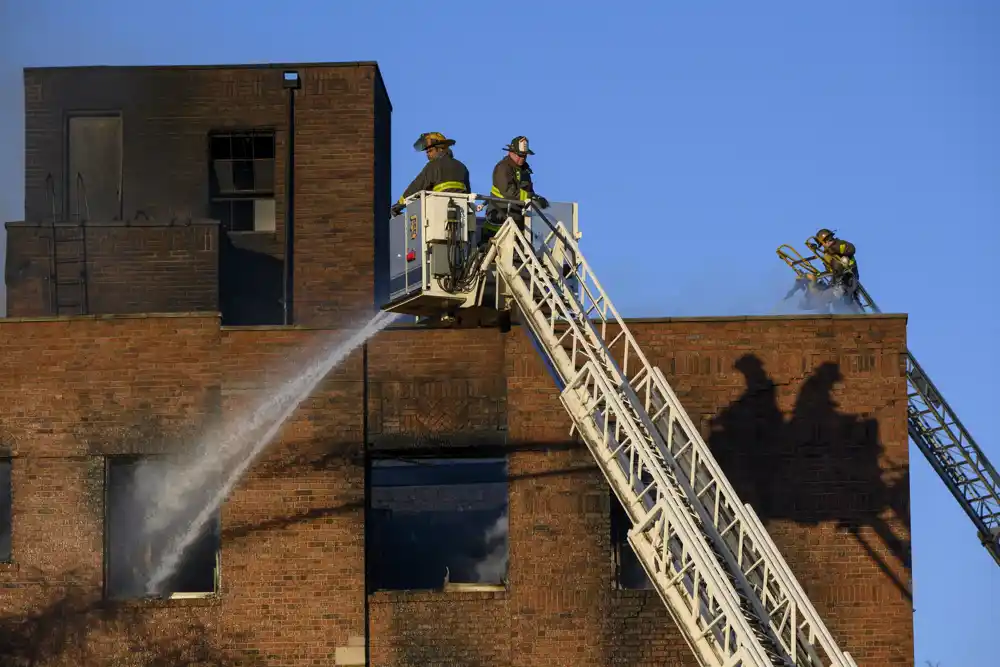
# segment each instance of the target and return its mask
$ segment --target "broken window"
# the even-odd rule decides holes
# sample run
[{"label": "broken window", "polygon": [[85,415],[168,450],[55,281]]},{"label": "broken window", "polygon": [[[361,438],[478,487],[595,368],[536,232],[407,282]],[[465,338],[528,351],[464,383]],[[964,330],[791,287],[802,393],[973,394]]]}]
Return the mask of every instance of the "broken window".
[{"label": "broken window", "polygon": [[205,508],[196,491],[170,494],[170,483],[179,478],[171,474],[170,461],[155,457],[115,457],[107,459],[105,510],[105,581],[107,597],[118,599],[140,598],[149,596],[196,597],[215,593],[218,589],[218,572],[220,541],[220,513],[218,508],[196,534],[188,547],[182,550],[178,563],[160,590],[150,590],[149,585],[158,569],[193,527],[194,518]]},{"label": "broken window", "polygon": [[10,458],[0,458],[0,562],[8,562],[12,560],[12,485],[11,476],[12,462]]},{"label": "broken window", "polygon": [[273,131],[254,130],[237,132],[214,132],[209,135],[211,217],[220,221],[222,228],[228,231],[275,231],[275,135]]},{"label": "broken window", "polygon": [[653,585],[632,547],[628,540],[628,533],[632,527],[631,520],[615,494],[611,491],[611,513],[610,517],[611,533],[611,541],[614,555],[616,578],[618,589],[635,590],[653,589]]},{"label": "broken window", "polygon": [[370,491],[372,510],[369,517],[371,541],[371,585],[376,590],[442,589],[456,584],[503,585],[507,576],[508,546],[507,530],[508,488],[506,458],[465,458],[461,459],[379,459],[372,462]]}]

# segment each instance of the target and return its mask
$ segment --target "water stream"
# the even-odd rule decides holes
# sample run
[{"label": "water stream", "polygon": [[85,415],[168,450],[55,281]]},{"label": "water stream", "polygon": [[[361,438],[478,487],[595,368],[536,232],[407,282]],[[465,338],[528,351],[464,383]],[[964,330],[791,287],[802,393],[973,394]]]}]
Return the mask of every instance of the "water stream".
[{"label": "water stream", "polygon": [[245,418],[228,421],[221,433],[200,442],[190,457],[165,477],[160,471],[157,478],[151,473],[141,484],[151,509],[144,522],[144,532],[150,537],[182,522],[185,517],[195,515],[167,544],[158,559],[146,584],[147,595],[159,595],[176,571],[187,549],[197,540],[216,511],[248,469],[274,439],[288,419],[330,372],[366,341],[390,324],[396,318],[395,314],[380,312],[345,340],[339,341],[322,352],[302,371],[296,374],[265,400],[251,407]]}]

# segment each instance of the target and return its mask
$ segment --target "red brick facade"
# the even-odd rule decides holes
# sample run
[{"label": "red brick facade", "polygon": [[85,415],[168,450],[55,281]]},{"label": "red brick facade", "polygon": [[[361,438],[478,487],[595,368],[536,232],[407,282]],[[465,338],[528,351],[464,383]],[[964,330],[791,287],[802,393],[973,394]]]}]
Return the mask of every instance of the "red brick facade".
[{"label": "red brick facade", "polygon": [[[101,605],[104,455],[167,449],[222,408],[227,413],[262,389],[272,370],[307,342],[330,334],[298,328],[219,328],[215,315],[6,320],[0,326],[0,374],[16,380],[4,386],[0,434],[13,459],[13,564],[0,565],[5,614],[0,637],[23,642],[30,626],[50,664],[110,664],[135,651],[200,651],[202,656],[267,665],[333,664],[335,652],[365,630],[365,432],[373,450],[503,444],[509,460],[509,582],[502,591],[376,591],[368,597],[372,665],[695,665],[653,591],[616,589],[611,539],[609,490],[586,451],[571,441],[557,391],[523,332],[387,330],[337,368],[293,418],[277,442],[228,499],[222,512],[221,593],[207,599]],[[705,433],[742,497],[756,504],[774,539],[830,628],[860,664],[912,665],[912,623],[908,587],[907,447],[901,354],[905,344],[905,318],[888,316],[634,322],[633,331],[653,362],[659,365]],[[50,628],[55,614],[75,631],[58,639]]]},{"label": "red brick facade", "polygon": [[[0,565],[0,665],[228,664],[281,666],[332,665],[368,634],[371,666],[394,667],[432,665],[598,667],[696,664],[654,591],[622,588],[613,526],[617,506],[589,454],[572,436],[555,387],[523,330],[419,330],[399,326],[380,334],[331,373],[225,502],[221,516],[220,591],[205,598],[113,603],[104,600],[108,458],[172,452],[214,424],[239,420],[305,346],[323,341],[378,300],[376,278],[387,262],[384,218],[390,204],[391,105],[375,63],[293,66],[304,79],[296,98],[295,327],[225,325],[280,323],[287,95],[280,82],[283,66],[26,69],[26,221],[8,224],[8,317],[0,329],[0,459],[11,462],[12,559]],[[635,321],[631,329],[653,363],[661,367],[744,501],[752,503],[824,620],[861,665],[913,665],[912,611],[909,596],[908,455],[904,369],[905,317],[818,317]],[[506,459],[508,566],[504,585],[442,590],[374,590],[374,527],[384,514],[373,505],[372,462],[387,459],[463,456],[488,453]],[[86,255],[87,316],[56,318],[56,283],[67,274],[53,262],[53,234],[80,229],[66,150],[69,117],[112,112],[121,115],[123,177],[93,207],[118,213],[88,220],[79,252]],[[275,230],[231,233],[211,215],[208,149],[211,131],[274,130]]]}]

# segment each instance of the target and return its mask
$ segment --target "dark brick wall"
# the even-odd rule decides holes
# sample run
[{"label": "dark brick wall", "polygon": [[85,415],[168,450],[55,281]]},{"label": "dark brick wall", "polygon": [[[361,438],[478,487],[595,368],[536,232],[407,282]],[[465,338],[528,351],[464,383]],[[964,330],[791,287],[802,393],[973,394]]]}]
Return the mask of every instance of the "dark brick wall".
[{"label": "dark brick wall", "polygon": [[[123,119],[124,173],[121,196],[124,219],[185,220],[209,217],[208,134],[212,130],[264,128],[276,130],[276,232],[261,232],[273,242],[232,243],[245,252],[224,254],[226,287],[260,279],[260,271],[283,257],[287,93],[281,86],[282,65],[235,67],[105,67],[26,69],[24,73],[26,117],[26,221],[48,221],[53,214],[46,183],[50,175],[55,186],[59,215],[74,214],[74,207],[66,207],[65,126],[67,117],[80,110],[120,112]],[[347,311],[369,308],[374,300],[374,228],[388,205],[389,110],[388,100],[377,65],[369,63],[294,66],[302,73],[302,89],[297,93],[296,114],[295,321],[305,325],[335,325]],[[222,300],[236,315],[225,320],[241,324],[255,324],[273,314],[273,290],[263,290],[260,303],[247,305],[252,289]],[[177,288],[178,300],[168,311],[186,310],[183,289]],[[13,258],[23,253],[16,238],[10,238]],[[154,280],[163,278],[164,267],[149,267]],[[38,307],[21,305],[21,312]]]},{"label": "dark brick wall", "polygon": [[[389,268],[389,252],[388,211],[394,199],[391,184],[391,105],[385,87],[379,87],[375,99],[375,145],[374,149],[375,161],[375,176],[374,219],[375,223],[374,244],[374,276],[388,276]],[[381,305],[388,301],[388,282],[376,278],[376,304]]]},{"label": "dark brick wall", "polygon": [[[17,663],[16,657],[30,656],[35,664],[67,665],[109,664],[143,648],[169,655],[172,649],[195,643],[212,610],[184,607],[168,612],[139,606],[98,608],[103,577],[104,454],[159,452],[183,439],[217,409],[219,380],[217,365],[207,362],[218,348],[219,328],[216,316],[197,317],[130,318],[33,321],[3,320],[0,324],[0,376],[15,380],[0,384],[0,439],[13,450],[13,563],[0,565],[1,640],[4,657]],[[122,642],[127,637],[152,637],[144,645]]]},{"label": "dark brick wall", "polygon": [[[386,331],[368,345],[367,405],[361,350],[353,353],[297,411],[274,445],[235,489],[223,508],[222,593],[207,600],[129,604],[89,612],[85,605],[59,622],[77,629],[68,638],[36,633],[60,658],[43,664],[108,664],[128,654],[200,647],[205,656],[235,651],[251,664],[287,665],[330,664],[335,650],[365,631],[363,427],[366,413],[372,454],[508,452],[510,530],[509,584],[506,590],[379,592],[369,595],[372,665],[400,667],[453,660],[472,665],[695,665],[654,591],[616,591],[610,531],[610,492],[586,450],[572,439],[555,387],[521,329],[504,336],[495,331]],[[904,317],[640,321],[631,327],[652,361],[662,367],[744,498],[754,503],[796,575],[838,639],[862,664],[913,665],[912,616],[908,595],[908,490],[904,384],[899,360],[906,340]],[[278,328],[221,329],[207,316],[145,317],[0,322],[0,373],[22,380],[8,384],[0,416],[0,440],[14,452],[14,564],[0,567],[11,613],[0,629],[23,637],[10,623],[25,617],[34,628],[73,600],[91,601],[100,594],[102,453],[162,451],[219,410],[231,424],[245,418],[244,405],[331,336],[330,331]]]},{"label": "dark brick wall", "polygon": [[[56,232],[59,262],[54,265],[52,259],[52,226],[27,223],[8,223],[6,276],[8,317],[36,317],[56,314],[54,283],[67,281],[79,273],[80,264],[71,260],[86,257],[87,314],[120,314],[218,311],[218,272],[219,256],[218,223],[207,221],[172,225],[141,221],[127,227],[120,223],[94,223],[85,227],[60,227]],[[59,301],[65,303],[79,294],[79,287],[63,286]],[[63,309],[62,314],[82,312],[75,309]],[[69,240],[82,237],[86,244]]]}]

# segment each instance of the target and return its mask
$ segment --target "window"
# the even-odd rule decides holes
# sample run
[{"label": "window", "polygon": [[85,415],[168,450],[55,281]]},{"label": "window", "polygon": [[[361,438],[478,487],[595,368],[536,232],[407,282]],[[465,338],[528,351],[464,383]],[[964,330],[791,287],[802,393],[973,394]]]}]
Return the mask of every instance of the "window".
[{"label": "window", "polygon": [[12,485],[11,476],[12,462],[10,458],[0,458],[0,562],[10,562],[12,558]]},{"label": "window", "polygon": [[653,589],[653,585],[646,572],[628,541],[628,533],[632,526],[631,520],[616,495],[611,491],[611,542],[614,553],[616,580],[619,589],[632,590],[638,590]]},{"label": "window", "polygon": [[[186,493],[180,497],[170,495],[171,469],[167,460],[154,457],[115,457],[107,459],[105,507],[105,591],[107,597],[117,599],[149,597],[147,586],[156,569],[164,560],[169,550],[190,527],[195,516],[203,509],[197,494]],[[220,517],[217,509],[194,541],[183,552],[174,573],[166,582],[165,589],[158,593],[174,598],[201,597],[218,591],[218,574],[220,538]],[[166,527],[154,526],[150,520],[162,520]]]},{"label": "window", "polygon": [[371,573],[373,588],[377,590],[458,589],[473,586],[502,588],[506,580],[508,555],[507,516],[508,497],[506,460],[502,458],[468,458],[464,459],[382,459],[373,461],[371,473]]},{"label": "window", "polygon": [[209,137],[210,151],[210,177],[211,218],[219,220],[222,228],[228,231],[275,231],[275,136],[273,131],[254,131],[211,133]]}]

